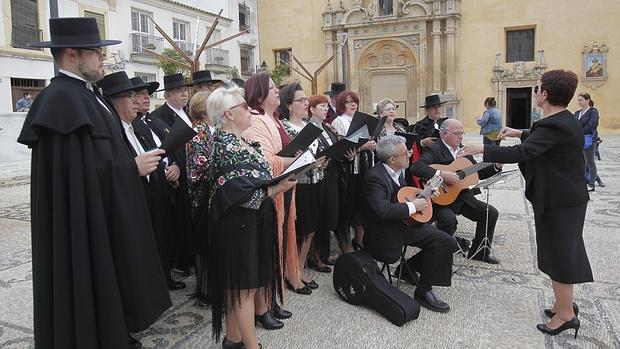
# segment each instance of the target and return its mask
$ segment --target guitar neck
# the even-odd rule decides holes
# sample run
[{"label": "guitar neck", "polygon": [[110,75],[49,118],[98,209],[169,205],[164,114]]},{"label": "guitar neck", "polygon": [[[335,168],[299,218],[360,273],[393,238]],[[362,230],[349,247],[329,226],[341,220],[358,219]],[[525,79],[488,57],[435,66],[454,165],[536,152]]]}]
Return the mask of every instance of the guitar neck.
[{"label": "guitar neck", "polygon": [[462,170],[463,174],[463,178],[464,178],[485,168],[492,166],[495,163],[485,162],[481,162],[474,165],[468,167]]}]

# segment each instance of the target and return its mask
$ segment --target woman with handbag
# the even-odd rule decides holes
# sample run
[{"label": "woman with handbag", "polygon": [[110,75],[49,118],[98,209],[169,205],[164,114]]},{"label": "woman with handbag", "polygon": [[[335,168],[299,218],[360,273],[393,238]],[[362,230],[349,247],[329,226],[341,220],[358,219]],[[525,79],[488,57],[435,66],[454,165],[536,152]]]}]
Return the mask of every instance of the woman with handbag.
[{"label": "woman with handbag", "polygon": [[481,127],[480,134],[483,135],[483,144],[490,144],[499,145],[501,141],[497,138],[502,127],[502,123],[499,111],[496,107],[496,101],[494,97],[489,97],[485,99],[484,104],[486,110],[483,114],[483,116],[477,119],[477,124]]}]

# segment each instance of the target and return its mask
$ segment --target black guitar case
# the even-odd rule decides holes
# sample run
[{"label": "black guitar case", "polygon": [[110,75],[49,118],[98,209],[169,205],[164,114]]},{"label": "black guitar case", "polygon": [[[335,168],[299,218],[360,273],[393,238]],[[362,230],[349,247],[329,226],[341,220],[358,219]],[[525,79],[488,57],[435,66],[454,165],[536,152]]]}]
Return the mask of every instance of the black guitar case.
[{"label": "black guitar case", "polygon": [[377,263],[367,252],[361,250],[341,255],[337,261],[333,273],[333,284],[336,291],[343,300],[354,305],[365,305],[378,312],[395,325],[401,326],[407,322],[416,319],[420,312],[420,306],[417,301],[388,282],[378,268]]}]

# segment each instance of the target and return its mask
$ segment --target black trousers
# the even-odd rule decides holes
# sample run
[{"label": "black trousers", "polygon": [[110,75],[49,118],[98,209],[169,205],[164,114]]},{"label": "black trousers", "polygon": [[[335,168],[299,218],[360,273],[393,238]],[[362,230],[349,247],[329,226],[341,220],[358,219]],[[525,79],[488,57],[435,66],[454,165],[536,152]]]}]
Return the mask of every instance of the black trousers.
[{"label": "black trousers", "polygon": [[[456,212],[452,206],[445,206],[433,205],[433,219],[435,220],[437,228],[451,235],[456,231],[458,221],[455,214],[460,214],[469,219],[477,223],[476,226],[475,236],[470,247],[470,254],[474,254],[478,249],[484,238],[486,231],[489,242],[489,246],[492,241],[496,224],[499,216],[497,209],[490,204],[488,208],[488,233],[487,230],[487,206],[485,202],[476,199],[475,201],[468,203],[463,202],[461,207]],[[486,249],[481,252],[488,256],[489,251]]]},{"label": "black trousers", "polygon": [[441,286],[450,286],[451,284],[453,253],[459,249],[455,240],[448,234],[428,224],[423,225],[412,227],[405,233],[404,244],[409,246],[413,246],[423,249],[409,259],[407,263],[411,270],[417,270],[420,274],[420,285],[416,291],[428,291],[432,285]]}]

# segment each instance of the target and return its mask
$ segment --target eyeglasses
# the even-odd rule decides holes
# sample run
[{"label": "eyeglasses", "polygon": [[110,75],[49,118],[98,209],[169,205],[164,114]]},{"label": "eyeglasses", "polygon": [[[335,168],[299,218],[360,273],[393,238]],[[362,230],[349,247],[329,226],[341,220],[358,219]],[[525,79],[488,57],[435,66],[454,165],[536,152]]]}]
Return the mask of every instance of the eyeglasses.
[{"label": "eyeglasses", "polygon": [[345,105],[357,104],[357,102],[355,101],[345,101]]},{"label": "eyeglasses", "polygon": [[537,85],[537,86],[534,87],[534,94],[537,94],[539,92],[540,88],[541,87]]},{"label": "eyeglasses", "polygon": [[447,130],[445,131],[453,135],[458,137],[462,137],[464,134],[464,132],[453,132],[449,130]]},{"label": "eyeglasses", "polygon": [[77,50],[94,52],[94,53],[100,57],[105,57],[105,54],[101,48],[77,48]]},{"label": "eyeglasses", "polygon": [[249,107],[246,101],[244,101],[231,107],[226,110],[230,110],[229,111],[238,107],[243,107],[244,111],[245,110],[249,109]]},{"label": "eyeglasses", "polygon": [[387,107],[389,108],[385,108],[384,111],[389,111],[387,112],[392,111],[396,111],[396,108],[394,107]]},{"label": "eyeglasses", "polygon": [[295,102],[299,102],[304,103],[308,101],[308,98],[306,97],[301,97],[303,98],[292,100]]}]

